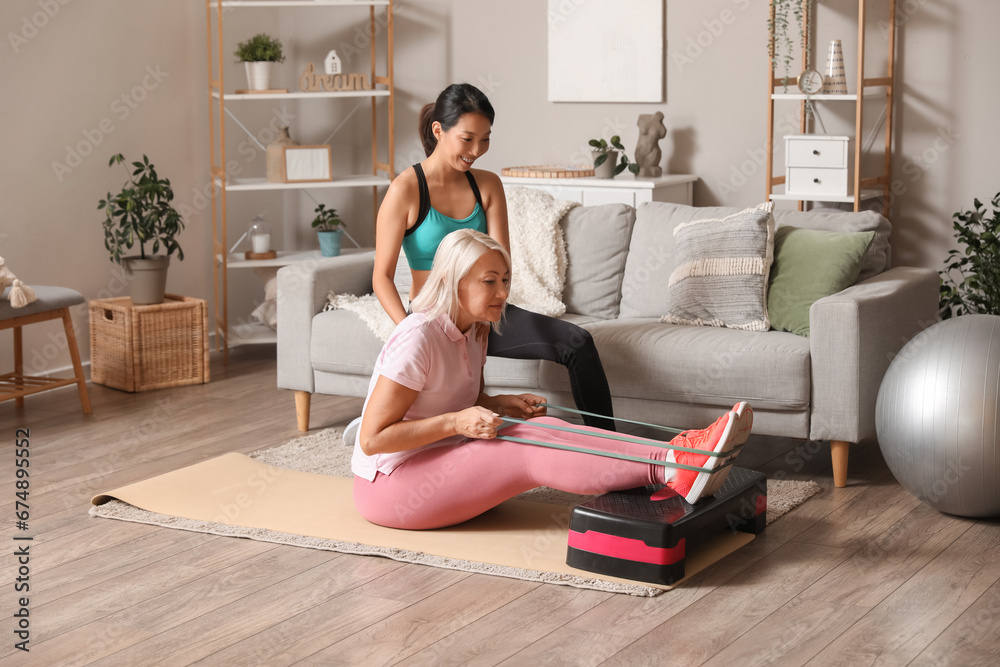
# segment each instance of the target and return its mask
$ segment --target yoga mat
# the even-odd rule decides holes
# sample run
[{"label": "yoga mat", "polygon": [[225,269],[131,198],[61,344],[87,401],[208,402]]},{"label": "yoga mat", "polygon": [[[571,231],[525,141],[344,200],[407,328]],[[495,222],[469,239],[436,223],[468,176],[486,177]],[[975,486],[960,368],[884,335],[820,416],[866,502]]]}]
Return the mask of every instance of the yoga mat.
[{"label": "yoga mat", "polygon": [[[369,523],[358,514],[352,502],[352,479],[274,467],[235,452],[95,496],[91,503],[101,505],[115,499],[160,515],[336,541],[325,545],[306,540],[302,545],[381,556],[442,567],[651,597],[671,588],[608,577],[571,568],[565,564],[570,507],[512,499],[474,519],[454,527],[424,531],[391,529]],[[687,554],[686,571],[688,577],[750,542],[754,535],[725,531]],[[112,517],[165,525],[149,519],[134,519],[108,514]],[[91,512],[102,515],[98,507]],[[268,538],[272,541],[297,542]],[[220,531],[190,527],[195,530]]]}]

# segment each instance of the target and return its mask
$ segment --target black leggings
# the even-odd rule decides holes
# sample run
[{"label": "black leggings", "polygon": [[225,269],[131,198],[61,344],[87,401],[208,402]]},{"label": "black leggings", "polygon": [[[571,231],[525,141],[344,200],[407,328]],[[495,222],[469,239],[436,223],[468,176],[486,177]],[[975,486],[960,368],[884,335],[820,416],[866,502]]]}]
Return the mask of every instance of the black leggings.
[{"label": "black leggings", "polygon": [[[599,355],[590,333],[577,325],[522,309],[508,303],[505,318],[501,323],[499,335],[491,329],[488,341],[488,355],[506,358],[548,360],[565,366],[569,372],[572,393],[578,409],[602,415],[613,416],[610,390]],[[614,420],[585,416],[583,420],[586,425],[615,431]]]}]

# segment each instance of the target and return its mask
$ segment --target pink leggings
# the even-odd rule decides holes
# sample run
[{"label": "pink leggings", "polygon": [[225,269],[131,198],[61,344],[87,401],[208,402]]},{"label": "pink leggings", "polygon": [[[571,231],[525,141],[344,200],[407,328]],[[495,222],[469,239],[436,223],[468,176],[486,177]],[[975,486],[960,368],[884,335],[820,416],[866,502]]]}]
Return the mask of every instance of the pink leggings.
[{"label": "pink leggings", "polygon": [[[406,460],[389,475],[378,473],[372,482],[356,476],[354,483],[354,502],[361,515],[372,523],[401,529],[432,529],[456,524],[472,518],[516,495],[539,486],[546,486],[572,493],[592,495],[664,482],[673,476],[664,466],[628,461],[501,440],[473,440],[458,445],[428,449]],[[533,426],[539,422],[571,426],[599,434],[606,432],[596,428],[573,425],[553,417],[539,417],[526,424],[514,424],[501,429],[501,434],[510,436],[664,460],[670,449],[559,431]]]}]

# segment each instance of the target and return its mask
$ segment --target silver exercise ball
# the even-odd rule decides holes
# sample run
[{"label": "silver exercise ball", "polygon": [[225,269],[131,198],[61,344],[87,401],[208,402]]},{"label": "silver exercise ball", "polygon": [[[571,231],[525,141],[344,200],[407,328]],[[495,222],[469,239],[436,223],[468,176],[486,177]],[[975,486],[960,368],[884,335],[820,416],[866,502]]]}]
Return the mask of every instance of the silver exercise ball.
[{"label": "silver exercise ball", "polygon": [[901,485],[925,503],[942,512],[968,517],[990,517],[1000,515],[1000,355],[1000,317],[989,315],[967,315],[937,323],[915,336],[893,360],[881,384],[876,407],[876,429],[881,450],[889,468]]}]

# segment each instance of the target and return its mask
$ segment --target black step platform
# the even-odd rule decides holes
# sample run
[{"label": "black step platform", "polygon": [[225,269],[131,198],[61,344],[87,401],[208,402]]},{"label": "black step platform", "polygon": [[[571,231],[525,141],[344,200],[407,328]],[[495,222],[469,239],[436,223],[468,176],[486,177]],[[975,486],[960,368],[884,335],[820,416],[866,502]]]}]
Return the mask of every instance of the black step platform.
[{"label": "black step platform", "polygon": [[654,485],[606,494],[572,508],[566,563],[572,567],[616,577],[670,586],[683,577],[686,550],[720,531],[762,533],[766,524],[766,475],[755,471],[733,467],[725,483],[715,495],[695,505],[688,504],[681,496],[665,485]]}]

